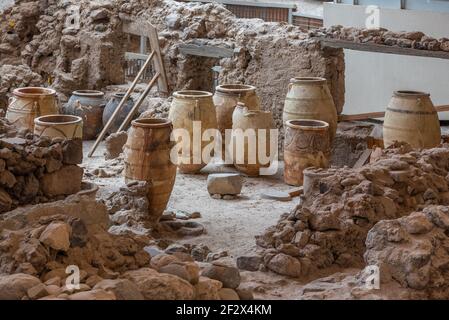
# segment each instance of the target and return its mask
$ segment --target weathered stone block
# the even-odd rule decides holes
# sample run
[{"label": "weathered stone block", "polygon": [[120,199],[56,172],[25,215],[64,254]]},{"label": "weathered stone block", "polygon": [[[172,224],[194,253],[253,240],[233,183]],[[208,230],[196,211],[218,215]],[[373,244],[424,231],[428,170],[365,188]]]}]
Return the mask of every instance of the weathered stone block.
[{"label": "weathered stone block", "polygon": [[68,165],[70,166],[65,166],[60,170],[56,172],[45,174],[42,178],[40,184],[43,191],[45,195],[52,197],[60,195],[68,195],[76,193],[81,190],[81,185],[83,174],[83,169],[77,166],[73,165]]}]

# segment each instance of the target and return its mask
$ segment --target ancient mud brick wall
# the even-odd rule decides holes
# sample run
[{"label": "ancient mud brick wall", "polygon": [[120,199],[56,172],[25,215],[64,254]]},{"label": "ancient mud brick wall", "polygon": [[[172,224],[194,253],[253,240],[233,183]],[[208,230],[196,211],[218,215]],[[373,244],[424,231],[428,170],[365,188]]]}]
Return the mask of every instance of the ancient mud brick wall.
[{"label": "ancient mud brick wall", "polygon": [[[277,126],[281,126],[281,113],[289,79],[295,76],[320,76],[328,78],[335,103],[341,107],[344,102],[344,62],[342,50],[322,49],[317,40],[312,40],[297,27],[285,24],[267,23],[257,19],[238,19],[229,11],[217,4],[182,3],[174,1],[135,1],[113,0],[106,2],[76,1],[80,11],[80,29],[67,27],[67,20],[70,15],[68,2],[59,0],[47,1],[25,1],[19,0],[14,7],[6,9],[0,24],[3,34],[0,40],[0,62],[13,65],[24,64],[40,77],[43,84],[49,80],[64,100],[76,89],[101,89],[108,84],[119,84],[124,82],[123,68],[127,37],[122,31],[123,20],[147,21],[155,25],[159,32],[159,41],[164,58],[170,90],[191,89],[212,90],[212,66],[218,65],[223,68],[219,83],[233,82],[257,85],[264,109],[273,110]],[[229,58],[206,58],[181,54],[179,48],[180,44],[197,42],[229,49],[235,53]],[[19,84],[8,81],[6,93]],[[20,81],[25,85],[32,81]]]}]

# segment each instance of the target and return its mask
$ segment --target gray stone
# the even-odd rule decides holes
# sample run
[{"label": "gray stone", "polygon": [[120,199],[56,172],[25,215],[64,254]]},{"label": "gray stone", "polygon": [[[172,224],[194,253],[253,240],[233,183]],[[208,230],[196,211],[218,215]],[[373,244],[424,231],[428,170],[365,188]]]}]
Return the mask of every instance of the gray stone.
[{"label": "gray stone", "polygon": [[238,268],[243,270],[252,271],[258,271],[260,266],[261,265],[263,261],[261,257],[259,256],[253,255],[255,256],[241,256],[237,257],[236,262]]},{"label": "gray stone", "polygon": [[237,195],[241,193],[242,187],[242,179],[240,175],[235,173],[219,173],[215,174],[209,174],[207,181],[207,186],[209,194],[213,195],[217,194],[224,195]]},{"label": "gray stone", "polygon": [[154,257],[161,254],[164,254],[164,251],[160,250],[158,247],[154,246],[146,246],[145,248],[144,246],[144,251],[145,251],[152,257]]},{"label": "gray stone", "polygon": [[217,280],[223,283],[223,287],[233,289],[237,288],[240,284],[241,279],[239,271],[237,268],[223,265],[212,264],[204,268],[201,275],[209,278]]}]

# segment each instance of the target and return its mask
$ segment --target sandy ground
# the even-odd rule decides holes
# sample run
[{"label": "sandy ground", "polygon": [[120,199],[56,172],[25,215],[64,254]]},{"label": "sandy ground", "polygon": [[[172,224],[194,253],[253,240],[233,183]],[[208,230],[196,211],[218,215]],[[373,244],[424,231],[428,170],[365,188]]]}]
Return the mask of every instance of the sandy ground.
[{"label": "sandy ground", "polygon": [[[252,253],[256,251],[255,236],[262,233],[267,227],[276,224],[281,214],[292,211],[299,202],[299,198],[295,198],[291,201],[285,202],[263,199],[260,194],[266,190],[288,191],[293,188],[283,183],[282,176],[282,167],[279,168],[277,175],[257,178],[244,178],[244,184],[241,196],[234,200],[217,200],[212,198],[207,191],[206,181],[209,173],[224,172],[237,172],[231,167],[208,165],[200,174],[192,175],[187,175],[178,172],[175,185],[167,210],[175,211],[180,210],[188,212],[200,212],[202,218],[195,220],[205,226],[207,233],[199,237],[187,238],[181,241],[197,244],[202,243],[207,245],[213,251],[227,250],[231,257]],[[104,162],[102,144],[91,159],[86,156],[92,145],[91,140],[84,143],[85,162],[84,167],[88,169],[96,168]],[[96,180],[103,192],[116,189],[122,178],[121,176],[109,178],[100,178]]]}]

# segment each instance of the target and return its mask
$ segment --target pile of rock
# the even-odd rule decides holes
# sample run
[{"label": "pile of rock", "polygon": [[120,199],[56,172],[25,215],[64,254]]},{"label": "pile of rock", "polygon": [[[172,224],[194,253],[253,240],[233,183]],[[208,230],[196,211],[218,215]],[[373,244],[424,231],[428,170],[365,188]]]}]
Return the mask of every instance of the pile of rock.
[{"label": "pile of rock", "polygon": [[364,265],[363,256],[366,250],[365,241],[368,233],[375,224],[382,220],[396,219],[434,204],[449,205],[449,150],[448,146],[422,151],[413,151],[407,145],[394,149],[386,150],[383,155],[377,162],[358,169],[343,168],[316,182],[302,203],[290,214],[284,215],[276,226],[271,227],[262,235],[257,237],[257,244],[266,249],[264,253],[264,263],[271,271],[294,277],[310,276],[316,271],[334,266],[345,267],[360,267]]},{"label": "pile of rock", "polygon": [[309,35],[313,37],[323,37],[354,42],[357,43],[371,43],[389,46],[393,46],[423,50],[449,52],[449,39],[445,38],[437,39],[426,35],[422,32],[394,32],[383,28],[375,29],[363,29],[351,27],[345,27],[339,25],[326,28],[315,29],[309,32]]},{"label": "pile of rock", "polygon": [[0,213],[8,211],[20,205],[45,202],[79,192],[81,188],[83,169],[78,166],[82,161],[82,140],[67,140],[59,138],[38,137],[24,130],[18,133],[7,120],[0,118]]},{"label": "pile of rock", "polygon": [[[213,299],[240,298],[237,294],[240,283],[240,276],[237,269],[225,266],[221,267],[209,264],[197,265],[189,254],[169,249],[170,254],[148,248],[155,245],[152,238],[131,233],[122,236],[112,235],[106,231],[109,223],[107,210],[105,205],[88,197],[72,196],[65,200],[26,208],[20,208],[0,216],[0,275],[0,299],[68,299],[72,300],[111,299]],[[242,290],[241,296],[247,298],[250,292]]]},{"label": "pile of rock", "polygon": [[367,237],[365,259],[367,265],[379,267],[381,277],[383,282],[396,281],[404,288],[410,289],[413,293],[413,298],[420,299],[449,299],[449,209],[445,206],[430,206],[421,211],[415,212],[406,217],[394,220],[385,220],[378,223],[370,230]]}]

